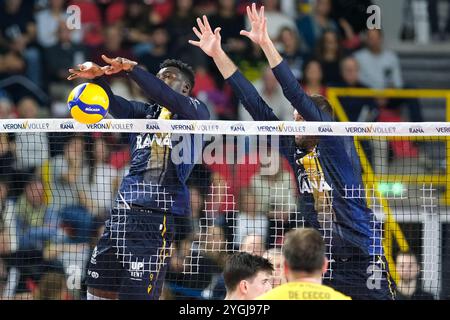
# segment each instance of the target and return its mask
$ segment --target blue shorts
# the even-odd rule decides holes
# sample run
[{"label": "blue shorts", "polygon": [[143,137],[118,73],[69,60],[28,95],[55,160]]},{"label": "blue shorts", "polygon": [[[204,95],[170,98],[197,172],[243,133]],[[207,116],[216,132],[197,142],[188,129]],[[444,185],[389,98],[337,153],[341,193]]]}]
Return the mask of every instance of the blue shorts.
[{"label": "blue shorts", "polygon": [[170,248],[172,243],[174,223],[172,215],[148,210],[147,209],[112,209],[110,218],[106,223],[106,228],[92,254],[87,271],[87,287],[118,293],[120,299],[145,300],[155,300],[159,299],[170,257]]},{"label": "blue shorts", "polygon": [[369,256],[359,255],[342,258],[335,258],[335,261],[331,262],[331,278],[329,279],[330,274],[327,274],[324,280],[324,284],[330,286],[355,300],[394,300],[396,292],[396,285],[389,272],[388,264],[384,256]]}]

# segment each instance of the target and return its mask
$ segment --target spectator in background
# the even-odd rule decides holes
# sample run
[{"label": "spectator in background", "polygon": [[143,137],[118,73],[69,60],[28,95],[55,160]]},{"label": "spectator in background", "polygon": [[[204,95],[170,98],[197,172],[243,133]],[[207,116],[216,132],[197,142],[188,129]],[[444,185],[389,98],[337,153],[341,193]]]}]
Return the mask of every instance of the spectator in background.
[{"label": "spectator in background", "polygon": [[257,231],[257,233],[253,234],[249,234],[243,237],[241,244],[240,242],[239,251],[240,251],[248,253],[254,255],[262,256],[264,254],[266,245],[264,239],[265,238],[258,233],[261,233]]},{"label": "spectator in background", "polygon": [[[377,113],[377,109],[373,99],[364,97],[348,97],[340,96],[339,100],[350,122],[351,121],[359,121],[363,122],[368,121],[376,121]],[[340,69],[342,81],[341,82],[333,83],[332,85],[340,87],[361,88],[368,88],[359,81],[359,65],[357,60],[352,55],[343,59],[340,64]]]},{"label": "spectator in background", "polygon": [[284,270],[283,257],[282,253],[281,248],[272,248],[268,250],[263,254],[263,257],[269,260],[272,264],[274,268],[274,270],[273,275],[271,280],[272,284],[273,289],[274,288],[282,284],[286,283],[286,280],[284,274]]},{"label": "spectator in background", "polygon": [[66,81],[67,75],[67,66],[74,66],[84,62],[86,51],[84,46],[74,43],[72,38],[73,31],[68,29],[65,21],[60,21],[55,32],[57,35],[57,42],[45,49],[45,63],[47,80],[49,81],[49,91],[52,98],[56,100],[66,100],[67,96],[67,92],[69,92],[71,87]]},{"label": "spectator in background", "polygon": [[5,133],[0,133],[0,177],[2,176],[6,176],[11,177],[11,175],[14,171],[13,167],[14,165],[15,159],[14,152],[13,154],[14,149],[13,145],[10,140],[10,137]]},{"label": "spectator in background", "polygon": [[[267,28],[270,38],[274,40],[278,37],[283,27],[288,27],[294,30],[296,30],[295,22],[290,16],[286,15],[280,11],[280,7],[279,0],[263,0],[262,3],[265,9],[265,15],[267,18]],[[248,18],[246,18],[246,30],[250,29],[250,22]]]},{"label": "spectator in background", "polygon": [[25,73],[26,65],[25,61],[20,53],[13,50],[5,46],[0,43],[0,80],[8,77],[14,75]]},{"label": "spectator in background", "polygon": [[169,47],[168,49],[169,41],[169,35],[166,28],[162,25],[156,27],[152,32],[151,36],[152,40],[152,45],[148,49],[148,51],[142,53],[140,60],[140,63],[145,66],[150,73],[155,74],[159,71],[159,67],[161,63],[165,60],[169,58]]},{"label": "spectator in background", "polygon": [[242,55],[249,43],[244,38],[240,36],[240,31],[245,29],[245,19],[242,15],[238,15],[236,9],[236,2],[233,0],[219,0],[218,7],[218,12],[210,17],[210,23],[212,28],[221,27],[221,35],[223,48],[229,55],[238,59],[240,55]]},{"label": "spectator in background", "polygon": [[246,236],[252,234],[261,236],[266,239],[268,231],[268,219],[266,213],[261,213],[261,204],[257,202],[257,196],[252,188],[244,187],[239,191],[239,211],[236,216],[235,221],[234,237],[233,244],[241,244]]},{"label": "spectator in background", "polygon": [[396,258],[396,269],[399,277],[399,281],[397,283],[397,300],[435,300],[432,294],[425,291],[421,288],[419,277],[420,267],[416,257],[412,252],[400,252]]},{"label": "spectator in background", "polygon": [[288,64],[293,73],[297,80],[301,79],[303,75],[302,72],[306,57],[298,35],[297,31],[288,27],[283,27],[280,32],[278,39],[278,43],[281,47],[280,52],[283,58]]},{"label": "spectator in background", "polygon": [[[358,62],[360,67],[360,81],[369,88],[381,89],[390,88],[405,88],[401,71],[400,63],[397,55],[394,51],[383,48],[383,35],[380,29],[367,30],[366,39],[366,44],[367,48],[362,49],[358,51],[354,55]],[[397,99],[389,102],[389,113],[395,114],[395,118],[401,118],[401,108],[406,105],[406,109],[409,114],[409,121],[416,122],[422,122],[423,118],[420,105],[417,99]],[[383,117],[383,111],[379,114]],[[392,117],[388,113],[387,117]]]},{"label": "spectator in background", "polygon": [[[15,235],[15,227],[12,215],[13,211],[10,209],[13,207],[11,202],[8,198],[9,186],[9,181],[7,175],[0,174],[0,256],[4,256],[8,254],[12,251],[14,251],[14,247],[16,246]],[[1,266],[1,260],[0,263]]]},{"label": "spectator in background", "polygon": [[332,30],[338,33],[338,28],[334,20],[330,17],[332,2],[331,4],[331,0],[316,0],[314,5],[312,14],[300,18],[297,22],[297,27],[299,31],[302,38],[310,51],[313,52],[316,46],[318,41],[326,30]]},{"label": "spectator in background", "polygon": [[305,65],[303,73],[302,85],[305,91],[308,95],[317,94],[324,96],[326,96],[326,88],[323,84],[323,74],[320,62],[316,60],[311,60]]},{"label": "spectator in background", "polygon": [[51,174],[49,184],[50,184],[52,209],[58,213],[62,220],[69,222],[66,226],[74,242],[88,242],[92,231],[92,221],[91,214],[87,209],[93,207],[91,198],[88,192],[89,184],[89,166],[85,158],[85,142],[83,136],[71,136],[64,146],[64,154],[53,157],[50,161],[49,165]]},{"label": "spectator in background", "polygon": [[428,19],[430,26],[432,39],[437,42],[444,41],[448,40],[450,36],[450,6],[448,5],[447,9],[446,20],[443,24],[445,29],[441,30],[440,25],[440,14],[438,14],[439,10],[438,11],[439,0],[427,0],[428,6]]},{"label": "spectator in background", "polygon": [[316,59],[320,62],[323,73],[323,81],[325,84],[336,83],[341,81],[340,69],[340,61],[343,55],[342,49],[340,45],[339,38],[337,32],[329,30],[326,30],[322,35],[318,43],[316,53]]},{"label": "spectator in background", "polygon": [[[262,79],[258,80],[254,82],[254,86],[261,96],[271,107],[280,120],[290,121],[292,118],[292,112],[289,101],[284,97],[282,89],[269,66],[265,66]],[[250,121],[253,119],[241,103],[238,110],[239,120],[244,121]]]},{"label": "spectator in background", "polygon": [[396,53],[383,47],[383,35],[381,30],[373,29],[366,32],[366,48],[360,50],[355,53],[355,57],[359,64],[360,70],[360,81],[365,85],[370,88],[382,89],[387,88],[403,88],[403,80],[399,60]]},{"label": "spectator in background", "polygon": [[[65,0],[49,0],[46,8],[35,13],[36,26],[37,30],[37,41],[42,47],[47,48],[54,46],[60,41],[60,34],[61,24],[63,22],[65,26],[68,16],[66,12]],[[82,35],[81,30],[73,29],[67,42],[79,44],[82,39]]]},{"label": "spectator in background", "polygon": [[194,36],[192,28],[195,24],[195,20],[196,16],[194,11],[193,0],[175,0],[175,9],[167,24],[167,28],[171,39],[170,54],[173,56],[177,56],[183,61],[190,64],[195,67],[199,64],[199,61],[205,61],[205,57],[201,54],[200,50],[198,50],[189,45],[188,40],[192,39]]},{"label": "spectator in background", "polygon": [[[37,132],[33,133],[25,132],[17,132],[15,135],[15,155],[13,184],[11,188],[16,197],[23,189],[23,182],[27,181],[31,175],[41,168],[42,164],[49,159],[49,140],[46,132]],[[17,103],[17,112],[18,118],[31,119],[40,118],[42,114],[41,108],[33,98],[29,97],[24,97]]]},{"label": "spectator in background", "polygon": [[132,0],[126,2],[126,6],[125,13],[122,19],[122,25],[124,29],[124,45],[132,48],[134,55],[138,57],[151,50],[152,46],[152,38],[151,34],[155,25],[159,24],[161,20],[158,15],[155,15],[153,7],[149,5],[145,5],[142,0]]},{"label": "spectator in background", "polygon": [[[274,158],[277,158],[278,166],[273,174],[261,174],[261,172],[256,173],[250,180],[250,187],[255,190],[256,198],[256,202],[261,204],[261,212],[269,212],[273,206],[278,209],[282,209],[288,212],[294,211],[296,202],[296,198],[297,194],[294,177],[289,169],[289,165],[285,158],[281,157],[277,151],[273,150],[271,151],[277,154],[269,155]],[[292,118],[292,111],[290,119],[281,119],[290,121]],[[273,161],[270,165],[274,165]]]},{"label": "spectator in background", "polygon": [[36,288],[33,293],[33,300],[69,300],[70,296],[68,290],[66,277],[64,273],[60,272],[51,271],[42,275]]},{"label": "spectator in background", "polygon": [[95,63],[99,65],[104,65],[104,61],[101,57],[103,54],[110,57],[121,57],[133,60],[134,57],[131,50],[124,48],[123,43],[123,31],[119,24],[107,26],[104,30],[104,44],[98,47],[92,51],[90,60]]},{"label": "spectator in background", "polygon": [[44,188],[42,181],[32,176],[25,185],[25,190],[23,195],[19,197],[14,207],[14,211],[17,224],[17,230],[19,238],[19,250],[35,250],[42,251],[48,242],[56,243],[65,240],[62,229],[58,228],[60,222],[56,213],[49,209],[46,203]]},{"label": "spectator in background", "polygon": [[36,27],[33,16],[32,7],[29,2],[26,3],[21,0],[6,0],[2,2],[0,10],[0,46],[6,47],[17,55],[22,56],[26,62],[26,76],[38,86],[42,86],[42,79],[41,56],[39,50],[33,45],[36,38]]},{"label": "spectator in background", "polygon": [[103,222],[106,220],[114,201],[114,195],[116,194],[119,184],[119,179],[117,170],[111,166],[108,162],[110,154],[110,147],[104,138],[99,137],[94,140],[93,147],[93,156],[92,163],[90,167],[89,178],[89,190],[88,194],[92,201],[89,202],[91,206],[90,211],[98,222]]},{"label": "spectator in background", "polygon": [[[5,96],[0,96],[0,119],[9,119],[14,118],[13,109],[13,105],[10,99],[9,99]],[[1,56],[0,58],[1,60]]]},{"label": "spectator in background", "polygon": [[228,257],[224,268],[223,275],[227,292],[225,300],[251,300],[267,292],[272,289],[271,281],[271,277],[273,270],[273,264],[268,260],[260,256],[242,252],[236,252]]}]

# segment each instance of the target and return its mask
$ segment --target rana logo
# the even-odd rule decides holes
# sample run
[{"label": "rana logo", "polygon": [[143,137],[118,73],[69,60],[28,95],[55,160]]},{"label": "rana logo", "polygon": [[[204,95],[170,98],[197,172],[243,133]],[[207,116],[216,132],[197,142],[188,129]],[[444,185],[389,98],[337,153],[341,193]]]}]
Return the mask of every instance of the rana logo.
[{"label": "rana logo", "polygon": [[74,129],[74,123],[70,121],[66,122],[64,122],[60,124],[60,128],[63,129]]},{"label": "rana logo", "polygon": [[242,123],[238,123],[230,126],[231,131],[236,132],[244,132],[246,131],[245,128]]},{"label": "rana logo", "polygon": [[420,126],[414,126],[409,128],[409,133],[417,134],[424,133],[424,129]]},{"label": "rana logo", "polygon": [[146,125],[146,129],[149,130],[161,130],[158,124],[159,123],[152,122],[151,123],[147,123]]},{"label": "rana logo", "polygon": [[331,127],[332,126],[320,126],[319,128],[318,126],[318,131],[321,133],[333,133],[333,131]]}]

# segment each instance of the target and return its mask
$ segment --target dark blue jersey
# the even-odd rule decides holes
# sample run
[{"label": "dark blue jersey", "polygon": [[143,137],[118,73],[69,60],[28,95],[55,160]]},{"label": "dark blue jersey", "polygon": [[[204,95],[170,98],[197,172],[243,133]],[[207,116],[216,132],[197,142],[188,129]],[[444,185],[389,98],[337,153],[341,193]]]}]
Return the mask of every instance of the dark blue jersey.
[{"label": "dark blue jersey", "polygon": [[[123,205],[137,206],[169,212],[176,215],[190,215],[190,197],[186,182],[194,166],[194,160],[201,156],[201,148],[195,148],[194,134],[174,135],[160,133],[142,133],[129,133],[129,139],[131,158],[129,173],[123,178],[118,194],[117,201]],[[105,89],[110,99],[109,111],[114,118],[121,119],[158,119],[164,107],[174,115],[170,119],[177,120],[187,119],[192,120],[209,120],[210,116],[206,105],[199,100],[177,93],[158,78],[137,66],[129,75],[141,88],[148,97],[156,103],[151,104],[137,101],[130,101],[113,94],[107,83],[100,78],[94,81]],[[177,146],[184,151],[190,151],[190,160],[177,164],[172,161],[172,149]],[[177,144],[190,144],[190,147],[183,148]]]},{"label": "dark blue jersey", "polygon": [[[380,224],[376,222],[373,212],[368,208],[363,187],[359,158],[354,145],[353,137],[331,136],[321,136],[316,149],[317,156],[325,181],[331,188],[333,214],[333,244],[335,253],[348,254],[356,253],[355,248],[366,254],[374,255],[382,253]],[[285,61],[284,61],[272,70],[281,85],[285,96],[306,121],[333,121],[331,116],[318,109],[301,87],[293,75]],[[302,181],[304,177],[304,168],[298,160],[302,151],[296,148],[294,136],[281,136],[280,141],[280,153],[287,159],[297,176],[297,185],[300,195],[301,210],[309,224],[317,228],[319,224],[314,206],[314,200],[311,192],[306,191]],[[279,121],[277,117],[261,97],[249,81],[244,78],[238,70],[227,80],[240,100],[255,120],[260,121]]]}]

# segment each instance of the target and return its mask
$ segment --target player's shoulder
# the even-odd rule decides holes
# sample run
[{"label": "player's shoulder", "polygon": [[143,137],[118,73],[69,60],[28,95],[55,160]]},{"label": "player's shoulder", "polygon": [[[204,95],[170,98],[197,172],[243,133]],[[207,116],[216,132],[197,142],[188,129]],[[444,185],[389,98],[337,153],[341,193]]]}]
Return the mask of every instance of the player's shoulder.
[{"label": "player's shoulder", "polygon": [[208,109],[208,108],[204,102],[194,97],[188,96],[190,104],[194,106],[197,111],[199,115],[199,120],[209,120],[210,118],[210,113]]}]

